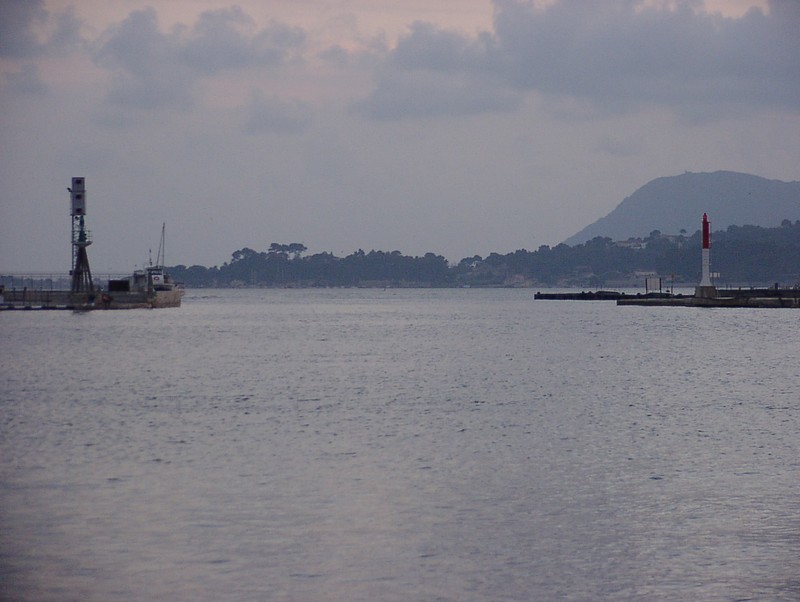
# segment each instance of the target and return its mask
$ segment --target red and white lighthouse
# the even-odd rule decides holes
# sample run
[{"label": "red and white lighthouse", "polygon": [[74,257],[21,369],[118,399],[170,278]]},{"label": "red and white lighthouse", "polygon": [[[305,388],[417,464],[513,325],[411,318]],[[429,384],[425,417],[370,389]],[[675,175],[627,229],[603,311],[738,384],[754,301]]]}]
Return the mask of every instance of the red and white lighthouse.
[{"label": "red and white lighthouse", "polygon": [[702,223],[702,271],[701,280],[696,289],[696,297],[712,297],[716,296],[716,291],[714,286],[711,281],[710,262],[710,249],[711,245],[710,234],[710,224],[707,214],[704,212]]}]

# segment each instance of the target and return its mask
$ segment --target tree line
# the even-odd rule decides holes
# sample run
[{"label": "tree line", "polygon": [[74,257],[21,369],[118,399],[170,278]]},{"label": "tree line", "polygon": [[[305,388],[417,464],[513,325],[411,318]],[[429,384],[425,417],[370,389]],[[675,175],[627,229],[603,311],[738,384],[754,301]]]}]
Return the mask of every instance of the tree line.
[{"label": "tree line", "polygon": [[[579,245],[540,246],[535,252],[522,249],[506,254],[492,253],[486,257],[475,255],[452,265],[442,256],[429,252],[422,256],[407,256],[398,251],[358,250],[343,258],[326,252],[303,256],[307,249],[302,243],[272,244],[263,253],[246,247],[233,252],[230,261],[214,267],[176,265],[169,269],[174,279],[191,287],[339,287],[368,286],[421,287],[488,286],[559,286],[598,287],[633,285],[645,275],[657,275],[678,283],[696,283],[700,272],[700,232],[667,236],[656,230],[644,238],[619,241],[598,237]],[[712,271],[720,273],[720,282],[732,285],[760,285],[777,282],[787,285],[800,284],[800,221],[783,220],[781,227],[733,226],[713,234],[712,253]]]}]

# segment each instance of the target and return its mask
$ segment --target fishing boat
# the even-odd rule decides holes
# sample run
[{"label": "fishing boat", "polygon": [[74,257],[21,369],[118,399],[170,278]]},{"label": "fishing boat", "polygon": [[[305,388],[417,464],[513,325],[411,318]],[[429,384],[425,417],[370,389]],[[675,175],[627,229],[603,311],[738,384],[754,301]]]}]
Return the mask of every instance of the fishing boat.
[{"label": "fishing boat", "polygon": [[174,282],[166,270],[164,263],[165,245],[165,224],[162,224],[161,239],[157,256],[156,263],[150,265],[143,269],[134,271],[131,277],[120,279],[109,280],[107,289],[100,292],[99,298],[95,297],[95,306],[100,309],[162,308],[179,307],[185,290]]}]

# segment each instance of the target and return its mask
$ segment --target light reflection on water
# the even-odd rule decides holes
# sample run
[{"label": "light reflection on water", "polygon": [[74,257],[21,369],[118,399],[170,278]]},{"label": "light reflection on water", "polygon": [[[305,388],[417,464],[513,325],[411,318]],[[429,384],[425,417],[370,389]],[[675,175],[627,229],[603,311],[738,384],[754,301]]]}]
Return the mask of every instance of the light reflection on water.
[{"label": "light reflection on water", "polygon": [[608,302],[534,302],[528,290],[189,291],[180,310],[112,312],[8,312],[0,316],[0,376],[2,380],[0,584],[3,599],[48,600],[168,599],[285,600],[797,600],[800,596],[800,499],[798,324],[796,311],[618,307]]}]

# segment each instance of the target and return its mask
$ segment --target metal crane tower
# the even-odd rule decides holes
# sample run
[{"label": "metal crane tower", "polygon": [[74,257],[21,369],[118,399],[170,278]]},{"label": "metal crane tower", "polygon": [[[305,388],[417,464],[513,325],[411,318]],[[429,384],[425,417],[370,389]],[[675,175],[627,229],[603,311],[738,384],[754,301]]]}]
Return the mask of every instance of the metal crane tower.
[{"label": "metal crane tower", "polygon": [[93,282],[86,249],[92,242],[90,232],[85,228],[86,202],[85,177],[72,177],[72,186],[68,190],[71,196],[72,240],[72,268],[70,272],[72,277],[71,292],[93,294],[94,290]]}]

